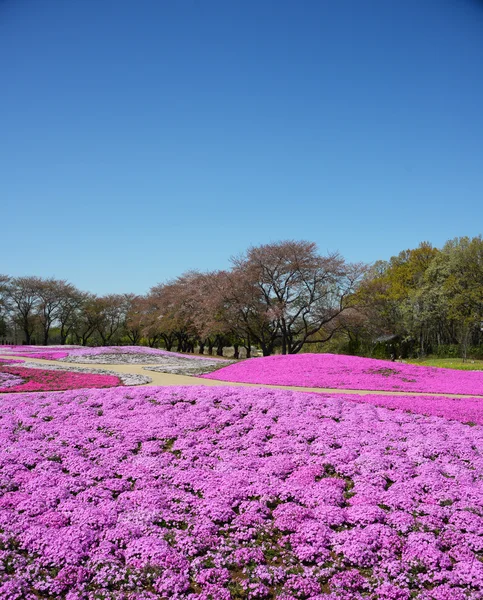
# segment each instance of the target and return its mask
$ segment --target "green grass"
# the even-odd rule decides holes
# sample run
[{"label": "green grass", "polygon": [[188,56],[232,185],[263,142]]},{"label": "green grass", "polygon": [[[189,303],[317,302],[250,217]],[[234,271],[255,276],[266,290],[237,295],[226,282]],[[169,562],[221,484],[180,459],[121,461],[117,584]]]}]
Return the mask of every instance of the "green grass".
[{"label": "green grass", "polygon": [[465,363],[461,358],[429,358],[425,359],[407,359],[405,362],[412,364],[424,366],[430,366],[454,369],[463,370],[483,370],[483,360],[479,360],[467,359]]}]

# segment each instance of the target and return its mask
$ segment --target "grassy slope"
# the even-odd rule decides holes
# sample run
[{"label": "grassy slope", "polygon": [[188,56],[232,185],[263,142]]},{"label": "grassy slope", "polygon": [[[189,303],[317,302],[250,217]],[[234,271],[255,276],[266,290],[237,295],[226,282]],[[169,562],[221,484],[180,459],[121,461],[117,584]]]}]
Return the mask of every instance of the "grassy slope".
[{"label": "grassy slope", "polygon": [[475,360],[469,359],[465,362],[459,358],[428,358],[426,359],[405,360],[405,362],[412,364],[424,366],[430,366],[439,367],[462,370],[483,370],[483,360]]}]

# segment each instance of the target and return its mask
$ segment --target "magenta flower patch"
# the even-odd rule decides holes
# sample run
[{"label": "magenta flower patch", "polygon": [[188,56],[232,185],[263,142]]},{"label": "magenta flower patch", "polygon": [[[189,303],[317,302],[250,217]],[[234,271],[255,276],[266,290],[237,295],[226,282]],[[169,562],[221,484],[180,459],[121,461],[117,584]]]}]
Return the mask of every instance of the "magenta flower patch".
[{"label": "magenta flower patch", "polygon": [[9,392],[22,392],[51,391],[88,388],[103,388],[121,385],[119,378],[113,375],[109,375],[63,371],[55,371],[43,369],[24,368],[15,366],[8,366],[0,363],[0,393]]},{"label": "magenta flower patch", "polygon": [[262,599],[299,600],[477,600],[483,597],[483,429],[436,417],[426,417],[334,397],[277,390],[237,388],[162,388],[91,390],[1,396],[0,402],[0,598],[182,600]]},{"label": "magenta flower patch", "polygon": [[49,360],[58,360],[66,357],[69,355],[67,352],[51,351],[45,351],[41,352],[15,352],[12,354],[27,358]]},{"label": "magenta flower patch", "polygon": [[3,346],[0,346],[0,354],[7,355],[17,356],[25,358],[38,358],[48,360],[58,360],[67,357],[70,350],[78,347],[52,346],[48,346],[7,345]]},{"label": "magenta flower patch", "polygon": [[433,396],[408,396],[373,394],[360,395],[356,394],[349,394],[341,395],[337,395],[349,401],[364,403],[369,403],[373,405],[393,409],[399,409],[423,415],[443,417],[447,419],[453,419],[468,424],[474,424],[483,425],[483,398],[453,398]]},{"label": "magenta flower patch", "polygon": [[461,371],[432,367],[427,367],[352,356],[325,354],[301,354],[297,355],[282,355],[250,359],[224,367],[203,377],[218,380],[236,382],[323,388],[399,391],[483,395],[483,372],[469,371]]}]

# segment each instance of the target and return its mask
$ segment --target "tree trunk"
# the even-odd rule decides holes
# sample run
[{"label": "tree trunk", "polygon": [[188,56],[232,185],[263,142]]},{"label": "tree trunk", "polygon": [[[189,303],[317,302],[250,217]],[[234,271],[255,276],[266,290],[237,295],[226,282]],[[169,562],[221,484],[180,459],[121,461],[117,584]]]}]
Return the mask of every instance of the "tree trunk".
[{"label": "tree trunk", "polygon": [[238,344],[234,344],[234,359],[239,359],[239,346]]},{"label": "tree trunk", "polygon": [[199,351],[198,349],[199,354],[203,355],[204,354],[204,350],[205,346],[204,342],[200,342],[199,345]]},{"label": "tree trunk", "polygon": [[463,362],[467,362],[467,354],[468,340],[469,334],[468,336],[469,331],[466,325],[465,325],[463,330],[462,341],[462,356]]},{"label": "tree trunk", "polygon": [[137,346],[139,343],[140,339],[140,335],[138,332],[134,331],[131,331],[133,332],[128,333],[128,338],[131,343],[133,346]]},{"label": "tree trunk", "polygon": [[273,351],[273,345],[261,344],[263,356],[265,357],[271,355]]},{"label": "tree trunk", "polygon": [[425,356],[424,336],[424,335],[423,331],[421,328],[420,335],[420,356],[423,357]]},{"label": "tree trunk", "polygon": [[245,341],[244,348],[245,346],[246,353],[246,357],[247,359],[251,358],[251,337],[252,336],[248,335]]}]

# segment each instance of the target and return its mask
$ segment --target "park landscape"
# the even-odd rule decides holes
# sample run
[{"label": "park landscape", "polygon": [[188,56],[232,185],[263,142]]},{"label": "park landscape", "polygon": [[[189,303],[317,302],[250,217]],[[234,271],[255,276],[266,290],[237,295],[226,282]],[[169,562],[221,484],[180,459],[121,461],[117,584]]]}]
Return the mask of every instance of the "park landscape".
[{"label": "park landscape", "polygon": [[[2,571],[0,575],[0,597],[9,599],[60,598],[193,599],[269,598],[315,600],[379,598],[397,600],[416,598],[444,600],[481,598],[483,586],[483,372],[444,369],[366,358],[328,354],[279,355],[235,361],[136,346],[95,347],[6,345],[0,348],[1,474],[0,514]],[[116,369],[129,369],[166,377],[168,385],[153,385],[151,381],[123,381]],[[294,391],[290,387],[320,389],[319,393]]]},{"label": "park landscape", "polygon": [[426,243],[377,265],[349,264],[338,253],[322,256],[312,242],[284,241],[251,248],[233,261],[231,270],[204,273],[193,271],[154,286],[146,296],[119,293],[102,296],[80,291],[67,281],[32,277],[0,277],[0,595],[1,599],[129,600],[413,600],[477,600],[483,597],[483,389],[481,307],[482,237],[451,240],[440,250]]},{"label": "park landscape", "polygon": [[0,118],[0,600],[483,600],[483,110],[483,2],[429,0],[260,1],[0,0]]}]

